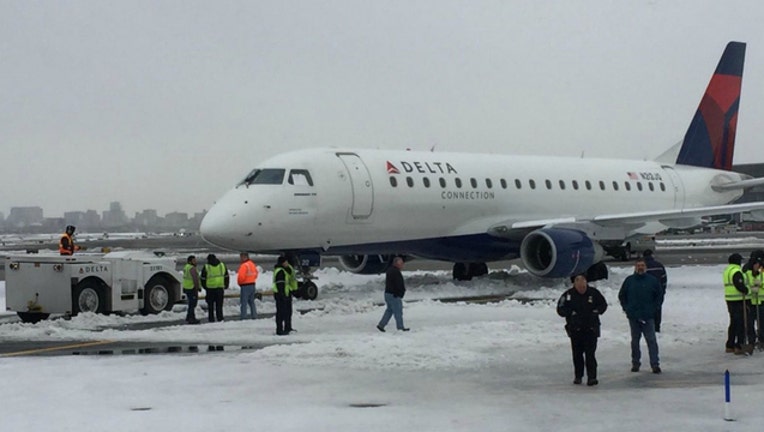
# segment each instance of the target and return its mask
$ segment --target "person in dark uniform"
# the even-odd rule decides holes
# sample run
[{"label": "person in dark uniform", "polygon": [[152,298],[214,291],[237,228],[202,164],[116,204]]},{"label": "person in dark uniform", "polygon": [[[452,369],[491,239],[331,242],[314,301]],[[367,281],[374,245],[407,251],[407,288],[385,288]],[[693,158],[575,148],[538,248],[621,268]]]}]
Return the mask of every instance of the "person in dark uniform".
[{"label": "person in dark uniform", "polygon": [[588,285],[585,274],[580,274],[570,278],[574,286],[563,293],[557,304],[557,314],[566,319],[565,329],[571,341],[572,355],[574,367],[574,384],[581,384],[585,367],[587,378],[587,386],[593,386],[598,384],[597,373],[597,363],[595,355],[597,344],[597,340],[600,335],[600,320],[599,316],[607,310],[607,303],[603,295],[595,288]]},{"label": "person in dark uniform", "polygon": [[386,305],[386,309],[377,327],[378,331],[385,332],[385,328],[391,317],[395,318],[397,330],[408,331],[411,329],[405,327],[403,321],[403,305],[402,300],[406,291],[403,277],[401,272],[404,262],[402,258],[396,257],[386,272],[385,289],[384,297]]},{"label": "person in dark uniform", "polygon": [[296,290],[297,286],[295,274],[294,270],[288,262],[286,257],[280,255],[274,268],[272,289],[276,306],[276,313],[275,317],[276,325],[276,335],[287,335],[293,330],[291,325],[292,309],[292,292]]},{"label": "person in dark uniform", "polygon": [[[658,279],[661,287],[661,296],[665,301],[665,296],[667,285],[667,275],[665,266],[654,258],[652,249],[648,249],[643,252],[643,256],[647,267],[646,273]],[[662,301],[655,313],[655,331],[656,333],[660,332],[660,327],[662,319]]]},{"label": "person in dark uniform", "polygon": [[230,279],[226,266],[213,254],[207,255],[207,264],[204,265],[200,278],[202,287],[206,290],[206,300],[208,304],[208,322],[224,321],[223,312],[224,290],[229,287]]}]

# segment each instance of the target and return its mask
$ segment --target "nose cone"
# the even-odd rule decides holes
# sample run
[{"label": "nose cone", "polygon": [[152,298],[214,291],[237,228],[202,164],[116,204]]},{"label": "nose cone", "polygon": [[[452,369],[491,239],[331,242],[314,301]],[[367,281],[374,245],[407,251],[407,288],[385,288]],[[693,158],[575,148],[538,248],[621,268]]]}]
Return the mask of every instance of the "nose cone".
[{"label": "nose cone", "polygon": [[205,241],[216,246],[225,248],[236,249],[234,230],[235,232],[234,220],[236,216],[233,209],[221,202],[212,206],[203,219],[200,226],[200,233]]}]

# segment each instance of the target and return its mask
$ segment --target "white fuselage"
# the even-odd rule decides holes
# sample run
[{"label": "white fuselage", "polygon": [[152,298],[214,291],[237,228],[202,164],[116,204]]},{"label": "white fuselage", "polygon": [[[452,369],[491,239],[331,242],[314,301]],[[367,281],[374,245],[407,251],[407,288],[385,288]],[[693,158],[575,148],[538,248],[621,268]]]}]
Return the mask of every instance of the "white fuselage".
[{"label": "white fuselage", "polygon": [[[256,252],[311,251],[332,254],[361,253],[408,253],[442,259],[444,255],[436,251],[429,255],[421,251],[453,238],[466,240],[465,247],[470,247],[470,236],[485,236],[489,227],[495,224],[568,218],[583,219],[601,215],[680,209],[725,204],[739,198],[741,191],[714,192],[710,186],[719,182],[740,180],[740,175],[731,172],[682,166],[669,166],[650,161],[399,151],[355,149],[314,149],[283,154],[262,162],[258,168],[284,170],[283,180],[264,184],[240,184],[224,195],[210,210],[202,222],[201,231],[207,241],[226,248]],[[588,234],[597,239],[620,239],[638,232],[655,232],[666,226],[642,224]],[[312,186],[303,180],[288,182],[291,171],[309,174]],[[516,257],[516,243],[507,243],[507,257]]]}]

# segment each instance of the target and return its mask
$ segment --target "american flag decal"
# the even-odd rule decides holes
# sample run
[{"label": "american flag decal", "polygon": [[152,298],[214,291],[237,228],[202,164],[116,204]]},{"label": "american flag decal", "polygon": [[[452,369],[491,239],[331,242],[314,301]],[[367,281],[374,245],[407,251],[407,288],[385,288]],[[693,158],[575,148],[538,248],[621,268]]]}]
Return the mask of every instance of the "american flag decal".
[{"label": "american flag decal", "polygon": [[638,177],[636,173],[632,172],[627,172],[627,174],[630,180],[638,180]]},{"label": "american flag decal", "polygon": [[400,173],[398,169],[391,163],[388,160],[386,163],[386,170],[388,174],[398,174]]}]

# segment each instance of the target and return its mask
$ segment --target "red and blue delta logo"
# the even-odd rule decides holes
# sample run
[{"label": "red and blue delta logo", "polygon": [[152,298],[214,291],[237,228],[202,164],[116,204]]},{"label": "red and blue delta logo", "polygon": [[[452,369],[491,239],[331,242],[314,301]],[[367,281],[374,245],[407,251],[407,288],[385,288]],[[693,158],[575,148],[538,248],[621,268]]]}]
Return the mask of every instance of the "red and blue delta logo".
[{"label": "red and blue delta logo", "polygon": [[388,174],[399,174],[400,172],[397,167],[396,167],[389,161],[387,161],[386,164],[386,170]]}]

